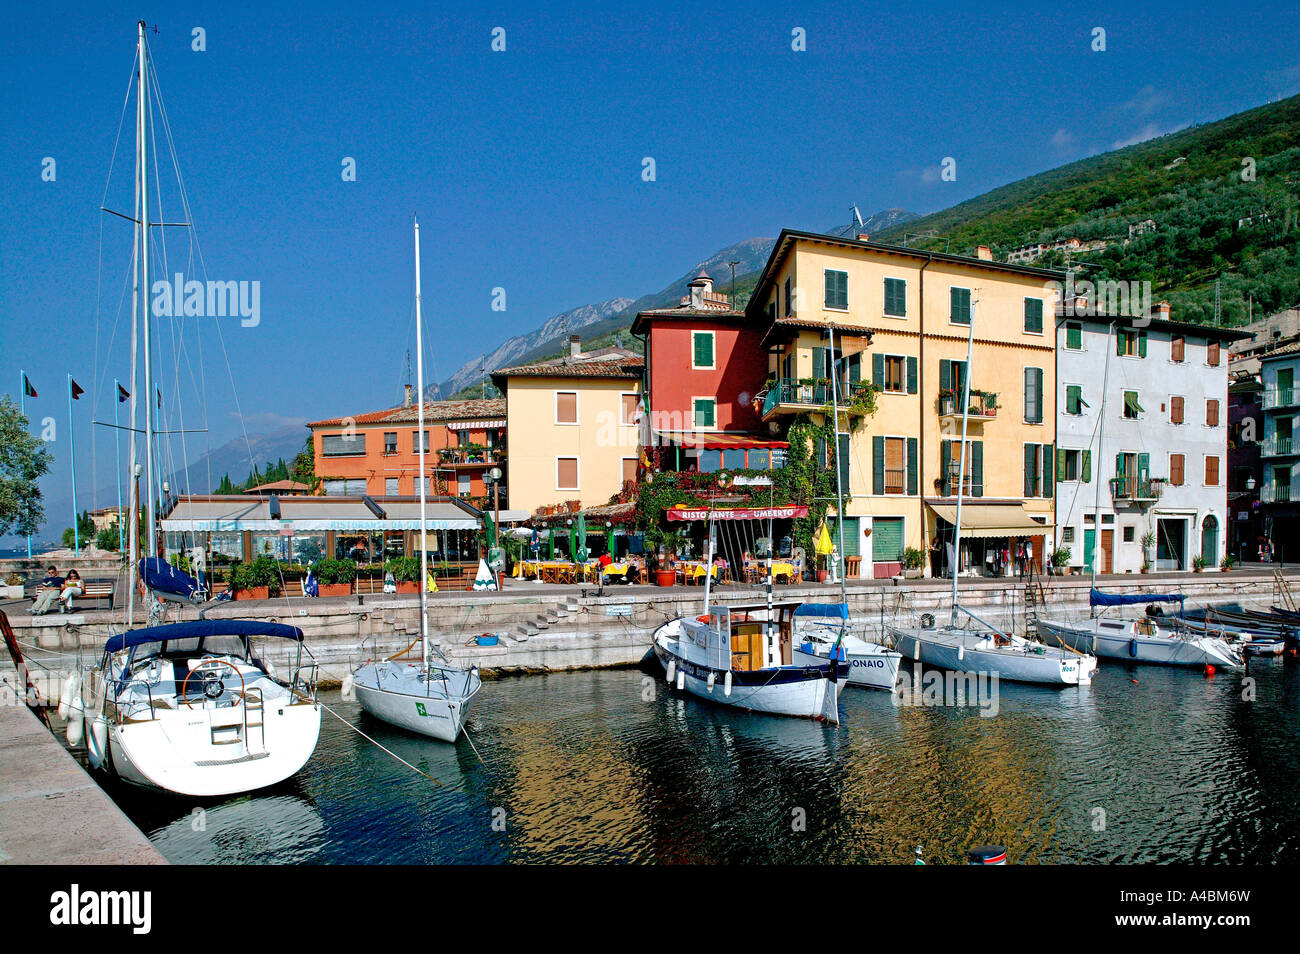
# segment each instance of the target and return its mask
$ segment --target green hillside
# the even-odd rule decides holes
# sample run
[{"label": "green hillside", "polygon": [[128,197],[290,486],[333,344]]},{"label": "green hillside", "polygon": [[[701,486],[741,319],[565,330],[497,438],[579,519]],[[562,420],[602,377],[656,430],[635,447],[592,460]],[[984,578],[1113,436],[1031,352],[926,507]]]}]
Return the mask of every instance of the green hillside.
[{"label": "green hillside", "polygon": [[[1249,300],[1258,316],[1300,303],[1300,230],[1297,226],[1300,190],[1300,97],[1293,97],[1217,121],[1090,158],[1011,183],[953,207],[878,233],[877,240],[970,254],[978,244],[991,245],[997,258],[1026,243],[1073,237],[1086,241],[1107,241],[1106,248],[1075,253],[1073,262],[1087,279],[1151,280],[1155,295],[1172,302],[1175,318],[1201,322],[1214,321],[1214,281],[1219,280],[1224,325],[1245,322]],[[1033,264],[1060,268],[1068,263],[1063,253],[1051,252]],[[1156,223],[1155,230],[1129,238],[1129,226],[1149,218]],[[1254,159],[1254,181],[1243,180],[1243,158]]]}]

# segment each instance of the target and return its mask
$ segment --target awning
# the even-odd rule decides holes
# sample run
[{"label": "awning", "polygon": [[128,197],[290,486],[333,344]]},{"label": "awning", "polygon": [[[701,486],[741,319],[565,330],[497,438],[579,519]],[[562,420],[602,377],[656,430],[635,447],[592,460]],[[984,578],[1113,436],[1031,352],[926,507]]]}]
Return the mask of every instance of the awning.
[{"label": "awning", "polygon": [[807,506],[787,506],[771,508],[725,508],[707,509],[701,508],[689,509],[681,507],[666,508],[665,515],[669,521],[742,520],[754,520],[789,519],[806,517],[808,513]]},{"label": "awning", "polygon": [[654,436],[661,441],[678,444],[685,447],[692,447],[704,449],[734,449],[755,448],[788,449],[789,445],[787,441],[771,440],[758,435],[735,432],[673,431],[654,431]]},{"label": "awning", "polygon": [[502,419],[495,420],[461,421],[447,423],[446,428],[453,431],[466,430],[487,430],[503,428],[507,426],[506,420]]},{"label": "awning", "polygon": [[[1044,535],[1052,532],[1053,526],[1035,521],[1022,505],[975,504],[962,502],[962,535],[973,537],[1003,537]],[[955,526],[957,521],[957,504],[947,505],[929,505],[931,510],[941,519]]]}]

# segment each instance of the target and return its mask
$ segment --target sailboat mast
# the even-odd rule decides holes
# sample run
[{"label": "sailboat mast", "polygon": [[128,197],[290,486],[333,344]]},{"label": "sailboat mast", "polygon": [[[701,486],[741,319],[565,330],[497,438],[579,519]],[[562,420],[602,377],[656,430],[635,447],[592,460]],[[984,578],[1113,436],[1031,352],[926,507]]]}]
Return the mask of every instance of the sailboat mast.
[{"label": "sailboat mast", "polygon": [[1094,539],[1092,553],[1088,555],[1091,568],[1091,587],[1095,589],[1099,547],[1101,542],[1101,514],[1100,510],[1101,488],[1101,476],[1103,472],[1104,434],[1111,350],[1110,346],[1112,324],[1108,322],[1106,330],[1106,342],[1102,397],[1099,413],[1097,464],[1097,477],[1094,498]]},{"label": "sailboat mast", "polygon": [[843,571],[845,554],[844,541],[844,524],[843,491],[841,478],[840,439],[838,409],[838,400],[837,363],[835,357],[834,327],[828,327],[829,345],[828,365],[830,369],[833,423],[836,497],[836,510],[839,565],[836,570],[840,585],[841,604],[847,604],[845,575]]},{"label": "sailboat mast", "polygon": [[145,435],[146,485],[149,489],[147,509],[147,537],[146,556],[154,556],[156,545],[156,520],[154,486],[153,433],[153,410],[151,364],[151,341],[149,262],[148,161],[148,87],[147,48],[145,34],[146,24],[142,19],[138,24],[139,55],[138,102],[138,150],[140,209],[139,229],[141,238],[141,299],[143,307],[142,328],[144,367],[145,411]]},{"label": "sailboat mast", "polygon": [[951,567],[952,579],[952,596],[951,625],[956,627],[958,618],[957,590],[958,586],[958,569],[961,559],[961,518],[962,514],[964,481],[966,471],[968,420],[973,352],[973,329],[978,298],[972,302],[968,334],[968,349],[964,372],[962,407],[962,430],[959,463],[954,553]]},{"label": "sailboat mast", "polygon": [[420,266],[420,236],[417,216],[414,227],[415,271],[415,313],[416,319],[418,432],[417,441],[419,473],[417,479],[419,491],[420,526],[420,551],[421,569],[419,589],[420,593],[420,631],[423,666],[427,672],[429,661],[427,610],[427,522],[426,518],[427,496],[426,469],[425,461],[426,443],[424,404],[421,285]]}]

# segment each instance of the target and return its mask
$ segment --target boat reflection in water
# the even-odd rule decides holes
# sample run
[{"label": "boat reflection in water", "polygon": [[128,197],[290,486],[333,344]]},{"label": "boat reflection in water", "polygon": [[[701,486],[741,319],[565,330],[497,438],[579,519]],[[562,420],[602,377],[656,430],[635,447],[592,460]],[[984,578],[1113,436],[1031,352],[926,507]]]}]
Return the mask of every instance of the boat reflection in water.
[{"label": "boat reflection in water", "polygon": [[197,808],[150,833],[150,839],[166,858],[192,864],[309,863],[317,859],[326,841],[327,832],[319,811],[306,799],[291,793],[278,793],[256,798],[248,797],[205,808]]}]

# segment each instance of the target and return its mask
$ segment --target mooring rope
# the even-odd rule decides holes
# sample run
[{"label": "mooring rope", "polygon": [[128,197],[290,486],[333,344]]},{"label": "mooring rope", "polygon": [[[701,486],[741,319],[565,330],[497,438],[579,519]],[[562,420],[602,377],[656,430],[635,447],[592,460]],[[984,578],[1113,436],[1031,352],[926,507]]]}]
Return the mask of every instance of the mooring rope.
[{"label": "mooring rope", "polygon": [[443,787],[441,782],[404,759],[364,732],[358,727],[344,718],[327,705],[318,700],[318,704],[325,710],[365,739],[375,745],[398,761],[430,780],[440,787]]}]

